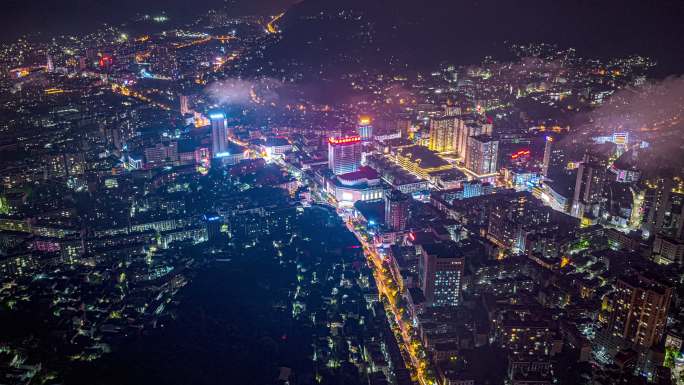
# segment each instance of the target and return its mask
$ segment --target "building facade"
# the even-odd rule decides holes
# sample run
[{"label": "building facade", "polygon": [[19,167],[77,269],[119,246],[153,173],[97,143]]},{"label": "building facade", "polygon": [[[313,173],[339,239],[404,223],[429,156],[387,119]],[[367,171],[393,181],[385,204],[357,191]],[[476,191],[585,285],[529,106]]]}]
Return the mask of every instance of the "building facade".
[{"label": "building facade", "polygon": [[211,124],[212,146],[212,156],[216,158],[220,157],[227,152],[228,140],[227,125],[225,113],[218,111],[213,111],[209,116]]},{"label": "building facade", "polygon": [[359,136],[352,136],[348,137],[329,138],[328,143],[328,165],[330,169],[336,175],[351,173],[359,170],[361,163],[362,148],[361,139]]},{"label": "building facade", "polygon": [[468,148],[466,154],[466,168],[477,175],[486,175],[496,173],[498,168],[499,141],[488,135],[480,135],[469,137],[468,142]]},{"label": "building facade", "polygon": [[411,199],[408,195],[404,194],[397,190],[390,190],[385,196],[385,224],[388,229],[392,231],[402,231],[406,229],[409,212],[409,204]]},{"label": "building facade", "polygon": [[612,297],[608,319],[608,329],[613,336],[619,337],[641,348],[649,348],[659,343],[663,336],[667,320],[667,316],[672,297],[673,289],[641,274],[618,279],[615,285],[615,291]]},{"label": "building facade", "polygon": [[451,242],[435,243],[421,245],[421,255],[419,261],[419,282],[427,303],[433,306],[458,306],[462,301],[461,296],[461,292],[464,269],[464,258],[456,253],[457,246]]}]

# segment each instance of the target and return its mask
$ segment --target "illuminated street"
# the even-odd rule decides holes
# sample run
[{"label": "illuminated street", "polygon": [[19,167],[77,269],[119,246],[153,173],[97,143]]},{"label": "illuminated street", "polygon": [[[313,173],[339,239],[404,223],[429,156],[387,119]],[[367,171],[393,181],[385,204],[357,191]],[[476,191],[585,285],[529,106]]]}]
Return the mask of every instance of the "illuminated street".
[{"label": "illuminated street", "polygon": [[398,306],[398,299],[404,294],[399,292],[397,285],[389,270],[385,266],[382,258],[373,245],[368,243],[364,234],[355,228],[351,221],[346,220],[347,229],[354,234],[361,244],[369,264],[373,270],[380,297],[385,301],[385,308],[392,318],[394,322],[398,327],[402,345],[412,361],[408,363],[420,383],[424,385],[432,385],[436,383],[430,373],[431,363],[425,358],[423,348],[420,341],[415,335],[414,331],[407,317],[407,310]]}]

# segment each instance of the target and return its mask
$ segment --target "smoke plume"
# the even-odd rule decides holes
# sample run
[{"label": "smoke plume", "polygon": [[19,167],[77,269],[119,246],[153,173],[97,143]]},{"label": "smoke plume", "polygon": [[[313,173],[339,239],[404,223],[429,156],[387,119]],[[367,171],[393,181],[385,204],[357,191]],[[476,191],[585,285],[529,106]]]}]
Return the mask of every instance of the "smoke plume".
[{"label": "smoke plume", "polygon": [[278,81],[267,78],[256,80],[247,80],[232,78],[215,82],[206,87],[205,92],[214,103],[221,105],[237,105],[244,106],[252,104],[256,105],[276,102],[279,99],[276,90],[280,85]]},{"label": "smoke plume", "polygon": [[647,142],[649,147],[639,151],[639,168],[647,172],[656,171],[663,167],[684,170],[684,77],[671,77],[660,81],[650,82],[638,87],[622,89],[613,94],[606,103],[580,118],[583,122],[572,133],[564,143],[570,146],[591,142],[592,137],[620,132],[628,132],[631,144]]},{"label": "smoke plume", "polygon": [[594,129],[603,132],[626,131],[639,136],[654,136],[651,134],[657,132],[659,136],[667,135],[675,131],[681,133],[684,128],[684,77],[671,77],[662,81],[647,83],[639,87],[620,90],[613,95],[607,103],[591,112],[589,116],[590,124]]}]

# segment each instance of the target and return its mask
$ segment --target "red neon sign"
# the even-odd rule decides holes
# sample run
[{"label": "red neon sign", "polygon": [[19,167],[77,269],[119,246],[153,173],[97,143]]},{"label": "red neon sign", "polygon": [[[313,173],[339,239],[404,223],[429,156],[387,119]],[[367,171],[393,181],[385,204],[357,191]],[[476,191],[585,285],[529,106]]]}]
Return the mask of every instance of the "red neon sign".
[{"label": "red neon sign", "polygon": [[99,63],[98,63],[101,68],[104,68],[113,64],[113,59],[111,56],[107,55],[103,55],[99,60]]},{"label": "red neon sign", "polygon": [[513,159],[516,159],[520,157],[530,155],[532,151],[528,150],[521,150],[511,155],[512,160]]},{"label": "red neon sign", "polygon": [[338,138],[330,137],[329,139],[329,143],[334,145],[345,144],[360,142],[361,140],[360,136],[349,136],[351,137],[346,137]]}]

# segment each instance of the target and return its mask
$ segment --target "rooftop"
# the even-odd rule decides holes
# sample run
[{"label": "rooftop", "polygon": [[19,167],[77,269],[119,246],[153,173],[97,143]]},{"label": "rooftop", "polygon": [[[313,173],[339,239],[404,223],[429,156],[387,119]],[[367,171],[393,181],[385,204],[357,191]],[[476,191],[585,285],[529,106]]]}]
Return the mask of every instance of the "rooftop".
[{"label": "rooftop", "polygon": [[344,185],[350,186],[359,185],[363,183],[367,183],[370,181],[379,180],[379,175],[375,169],[365,166],[363,166],[357,171],[349,173],[338,175],[337,178],[340,183]]},{"label": "rooftop", "polygon": [[438,258],[457,258],[461,256],[458,245],[454,242],[448,241],[450,242],[430,243],[421,245],[425,251],[428,255],[435,256]]},{"label": "rooftop", "polygon": [[265,145],[265,146],[270,147],[286,146],[290,144],[287,139],[279,137],[271,137],[266,140]]},{"label": "rooftop", "polygon": [[422,169],[429,169],[443,167],[450,165],[447,161],[438,156],[436,152],[430,150],[426,147],[417,145],[399,148],[398,152],[401,156],[406,157],[419,164]]}]

